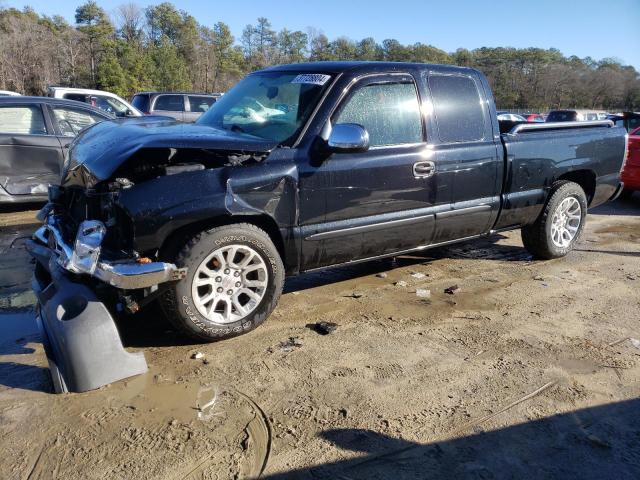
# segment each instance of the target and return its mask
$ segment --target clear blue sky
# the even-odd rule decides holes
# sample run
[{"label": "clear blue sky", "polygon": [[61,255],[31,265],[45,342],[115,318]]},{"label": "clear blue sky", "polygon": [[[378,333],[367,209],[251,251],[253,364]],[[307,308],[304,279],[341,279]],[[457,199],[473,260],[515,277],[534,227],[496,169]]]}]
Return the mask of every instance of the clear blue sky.
[{"label": "clear blue sky", "polygon": [[[306,31],[307,27],[312,26],[322,30],[331,39],[342,35],[356,40],[369,36],[381,41],[386,38],[394,38],[403,43],[421,42],[431,44],[446,51],[454,51],[458,46],[471,49],[483,46],[497,46],[557,48],[566,55],[590,56],[596,59],[615,57],[640,70],[640,0],[533,0],[525,2],[516,0],[421,0],[326,0],[317,2],[300,0],[242,0],[226,1],[204,0],[175,0],[173,4],[195,16],[200,23],[209,25],[221,20],[230,26],[235,37],[239,37],[245,25],[262,16],[268,17],[276,30],[286,28]],[[0,4],[20,8],[29,4],[38,12],[50,15],[59,14],[72,21],[75,9],[83,0],[32,0],[28,1],[0,0]],[[97,0],[107,12],[114,13],[116,6],[132,0]],[[161,3],[160,1],[133,0],[141,6]]]}]

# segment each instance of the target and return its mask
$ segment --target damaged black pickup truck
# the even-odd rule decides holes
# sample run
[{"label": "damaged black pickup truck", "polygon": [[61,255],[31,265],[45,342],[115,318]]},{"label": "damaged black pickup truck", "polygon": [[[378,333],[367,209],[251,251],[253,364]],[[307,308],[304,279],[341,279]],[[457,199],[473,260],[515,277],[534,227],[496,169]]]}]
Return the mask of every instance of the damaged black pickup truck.
[{"label": "damaged black pickup truck", "polygon": [[[126,119],[100,123],[81,134],[70,148],[60,186],[51,186],[49,203],[40,214],[44,223],[27,246],[37,260],[34,285],[52,364],[62,388],[87,389],[135,371],[121,366],[96,381],[90,369],[100,369],[98,349],[117,333],[111,318],[121,312],[135,312],[155,300],[178,329],[205,342],[245,333],[262,323],[276,306],[286,276],[325,267],[404,253],[474,238],[502,230],[521,229],[524,246],[537,258],[548,259],[564,256],[572,249],[584,226],[587,209],[612,199],[622,190],[619,175],[626,153],[626,132],[608,121],[518,124],[499,124],[489,83],[480,72],[467,68],[423,64],[324,62],[273,67],[249,75],[223,97],[192,126],[158,119]],[[86,340],[70,346],[71,324],[93,342],[91,354],[84,355]]]}]

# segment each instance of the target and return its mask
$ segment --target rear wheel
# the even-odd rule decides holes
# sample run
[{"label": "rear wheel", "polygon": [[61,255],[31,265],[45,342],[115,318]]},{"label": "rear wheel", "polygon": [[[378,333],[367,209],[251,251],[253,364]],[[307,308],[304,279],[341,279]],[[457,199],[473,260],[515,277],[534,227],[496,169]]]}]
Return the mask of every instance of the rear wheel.
[{"label": "rear wheel", "polygon": [[550,259],[562,257],[571,251],[582,233],[587,212],[587,200],[583,189],[576,183],[564,181],[556,184],[553,188],[543,211],[537,220],[531,225],[523,227],[521,231],[523,243],[526,249],[536,257],[543,259]]},{"label": "rear wheel", "polygon": [[197,235],[182,250],[175,261],[178,266],[188,268],[187,276],[170,287],[161,300],[162,307],[171,323],[183,332],[196,339],[207,341],[235,336],[251,330],[263,322],[275,307],[280,296],[284,281],[284,268],[276,247],[265,232],[250,224],[239,224],[215,228]]},{"label": "rear wheel", "polygon": [[624,189],[623,190],[620,195],[620,199],[625,200],[630,200],[634,193],[634,190]]}]

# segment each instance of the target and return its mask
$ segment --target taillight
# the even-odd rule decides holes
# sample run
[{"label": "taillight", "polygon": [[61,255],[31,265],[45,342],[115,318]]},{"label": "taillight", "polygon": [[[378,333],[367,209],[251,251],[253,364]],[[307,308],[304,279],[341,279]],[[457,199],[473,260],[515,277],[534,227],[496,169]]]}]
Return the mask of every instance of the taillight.
[{"label": "taillight", "polygon": [[630,150],[629,133],[625,134],[625,145],[623,159],[621,170],[622,172],[624,169],[627,161],[630,155]]}]

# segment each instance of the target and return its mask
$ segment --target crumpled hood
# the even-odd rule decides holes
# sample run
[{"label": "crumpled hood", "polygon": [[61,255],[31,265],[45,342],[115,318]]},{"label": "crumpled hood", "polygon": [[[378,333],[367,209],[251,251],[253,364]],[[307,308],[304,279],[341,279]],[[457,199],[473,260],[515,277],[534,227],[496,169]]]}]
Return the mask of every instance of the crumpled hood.
[{"label": "crumpled hood", "polygon": [[75,182],[79,176],[88,179],[90,184],[109,179],[116,169],[139,150],[145,148],[186,148],[216,150],[230,150],[249,153],[268,152],[277,146],[277,143],[246,134],[232,132],[198,124],[185,124],[166,117],[135,117],[101,122],[83,131],[71,144],[62,174],[62,185]]}]

